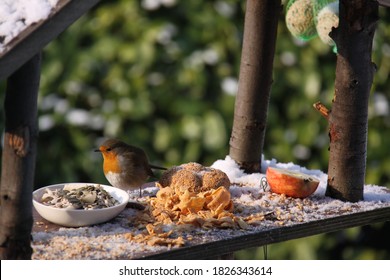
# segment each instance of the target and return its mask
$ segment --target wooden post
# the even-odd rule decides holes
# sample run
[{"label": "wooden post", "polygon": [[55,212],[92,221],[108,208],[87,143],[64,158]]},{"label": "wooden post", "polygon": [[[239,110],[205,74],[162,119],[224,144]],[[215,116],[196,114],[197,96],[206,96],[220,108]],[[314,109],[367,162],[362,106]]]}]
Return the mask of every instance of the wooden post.
[{"label": "wooden post", "polygon": [[32,251],[30,243],[31,242],[32,216],[32,195],[35,169],[36,147],[36,143],[38,134],[37,119],[37,100],[40,76],[40,54],[37,54],[8,78],[6,92],[4,107],[5,115],[5,130],[2,159],[2,166],[0,192],[0,259],[31,259]]},{"label": "wooden post", "polygon": [[339,26],[331,32],[331,36],[336,43],[338,51],[336,69],[335,91],[331,110],[327,110],[323,105],[318,103],[314,106],[327,118],[329,124],[330,152],[328,171],[328,181],[326,195],[335,198],[347,201],[355,202],[363,199],[363,191],[365,179],[368,123],[368,103],[375,70],[375,65],[371,62],[372,44],[378,18],[378,2],[370,0],[340,0],[339,7]]},{"label": "wooden post", "polygon": [[282,6],[280,0],[248,0],[246,4],[243,45],[242,51],[238,92],[235,104],[234,120],[232,132],[230,140],[230,150],[229,154],[247,173],[259,172],[261,167],[261,158],[264,142],[270,91],[272,82],[273,62],[276,42],[278,21]]}]

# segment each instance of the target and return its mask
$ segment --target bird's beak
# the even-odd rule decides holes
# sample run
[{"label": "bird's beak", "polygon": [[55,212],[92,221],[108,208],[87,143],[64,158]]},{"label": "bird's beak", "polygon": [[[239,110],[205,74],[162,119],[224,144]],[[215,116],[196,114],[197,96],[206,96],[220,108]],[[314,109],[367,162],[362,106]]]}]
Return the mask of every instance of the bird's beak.
[{"label": "bird's beak", "polygon": [[95,149],[94,152],[101,152],[101,150],[99,149]]}]

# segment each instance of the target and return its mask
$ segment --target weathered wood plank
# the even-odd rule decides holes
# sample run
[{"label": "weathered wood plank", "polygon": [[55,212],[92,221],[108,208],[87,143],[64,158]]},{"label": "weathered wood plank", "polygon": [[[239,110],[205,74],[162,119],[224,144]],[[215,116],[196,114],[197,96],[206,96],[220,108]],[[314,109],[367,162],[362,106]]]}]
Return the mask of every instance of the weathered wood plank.
[{"label": "weathered wood plank", "polygon": [[379,222],[390,221],[390,207],[373,210],[361,213],[357,213],[345,215],[296,225],[272,229],[248,234],[237,237],[201,244],[186,247],[177,249],[173,249],[165,252],[153,255],[146,255],[139,258],[146,259],[202,259],[215,258],[221,255],[248,248],[261,246],[274,243],[310,236],[318,234],[336,231],[352,227],[362,226]]},{"label": "weathered wood plank", "polygon": [[390,220],[390,207],[387,207],[359,213],[348,214],[316,221],[289,226],[276,228],[252,233],[232,238],[228,238],[221,240],[176,249],[172,249],[158,254],[139,256],[140,259],[204,259],[215,258],[221,255],[248,248],[261,246],[299,238],[311,236],[318,234],[336,231],[353,227],[388,221]]},{"label": "weathered wood plank", "polygon": [[42,21],[28,27],[17,37],[10,42],[7,49],[4,53],[0,53],[0,80],[5,79],[37,53],[51,41],[54,39],[70,25],[83,15],[101,0],[59,0],[56,8],[52,13],[47,20]]},{"label": "weathered wood plank", "polygon": [[[231,231],[227,230],[219,230],[218,236],[212,234],[207,236],[194,236],[193,240],[187,242],[186,247],[166,249],[160,249],[152,253],[143,251],[141,245],[139,252],[129,252],[121,257],[123,259],[213,259],[239,250],[271,244],[289,240],[311,236],[318,234],[337,231],[352,227],[361,226],[390,220],[390,207],[384,207],[373,210],[349,214],[344,214],[339,216],[301,223],[290,226],[284,226],[260,229],[256,231],[238,232],[233,237]],[[44,220],[34,211],[34,232],[49,232],[56,231],[61,227]],[[221,235],[221,232],[225,232],[225,236]]]}]

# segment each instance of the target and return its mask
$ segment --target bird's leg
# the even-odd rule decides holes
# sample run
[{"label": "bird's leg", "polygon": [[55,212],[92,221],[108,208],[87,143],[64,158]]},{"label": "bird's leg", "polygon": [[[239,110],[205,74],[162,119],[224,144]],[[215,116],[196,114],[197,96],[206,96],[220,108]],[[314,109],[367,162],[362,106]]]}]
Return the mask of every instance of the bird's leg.
[{"label": "bird's leg", "polygon": [[140,186],[139,189],[139,198],[142,198],[142,186]]}]

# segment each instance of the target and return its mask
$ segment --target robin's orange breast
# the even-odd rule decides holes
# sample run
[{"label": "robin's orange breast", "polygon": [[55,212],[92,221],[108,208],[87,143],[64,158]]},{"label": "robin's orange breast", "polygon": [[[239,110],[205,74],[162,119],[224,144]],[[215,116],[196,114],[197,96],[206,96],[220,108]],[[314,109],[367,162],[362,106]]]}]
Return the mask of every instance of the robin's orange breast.
[{"label": "robin's orange breast", "polygon": [[103,170],[106,175],[109,172],[115,173],[119,173],[122,171],[121,167],[119,163],[119,159],[115,154],[111,153],[103,153],[104,161],[103,166]]}]

